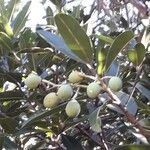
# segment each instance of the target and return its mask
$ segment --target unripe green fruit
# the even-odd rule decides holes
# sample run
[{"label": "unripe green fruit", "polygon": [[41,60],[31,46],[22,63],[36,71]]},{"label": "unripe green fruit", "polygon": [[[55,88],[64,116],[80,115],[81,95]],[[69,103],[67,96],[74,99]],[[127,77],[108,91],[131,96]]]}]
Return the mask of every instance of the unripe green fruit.
[{"label": "unripe green fruit", "polygon": [[62,85],[58,90],[57,94],[59,98],[59,99],[64,100],[66,100],[71,98],[73,94],[73,90],[72,87],[68,84],[64,85]]},{"label": "unripe green fruit", "polygon": [[34,89],[38,87],[38,86],[41,82],[41,78],[40,75],[39,77],[37,73],[33,72],[31,73],[30,73],[26,79],[24,81],[25,85],[30,89]]},{"label": "unripe green fruit", "polygon": [[122,80],[118,77],[112,77],[109,81],[108,86],[111,90],[115,92],[119,91],[122,87]]},{"label": "unripe green fruit", "polygon": [[98,83],[94,82],[93,82],[89,84],[87,88],[87,93],[88,97],[92,98],[96,98],[100,92],[101,91],[101,87]]},{"label": "unripe green fruit", "polygon": [[44,107],[48,108],[52,108],[58,105],[60,101],[57,95],[55,94],[57,93],[52,92],[48,94],[47,94],[44,99],[43,102]]},{"label": "unripe green fruit", "polygon": [[71,102],[70,100],[66,106],[65,110],[68,117],[73,118],[78,116],[81,110],[80,104],[75,100],[71,100]]},{"label": "unripe green fruit", "polygon": [[69,82],[73,83],[77,83],[83,80],[83,78],[80,74],[80,72],[76,71],[72,71],[69,76],[68,79]]}]

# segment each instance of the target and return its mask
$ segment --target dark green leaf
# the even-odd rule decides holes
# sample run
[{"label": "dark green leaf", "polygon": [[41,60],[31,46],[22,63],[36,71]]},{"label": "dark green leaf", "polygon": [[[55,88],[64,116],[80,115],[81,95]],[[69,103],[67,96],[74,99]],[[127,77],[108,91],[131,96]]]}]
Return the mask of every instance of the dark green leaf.
[{"label": "dark green leaf", "polygon": [[13,32],[15,37],[17,37],[19,33],[23,28],[27,20],[28,16],[29,13],[28,13],[31,2],[31,1],[27,2],[26,4],[19,13],[14,21],[13,28]]},{"label": "dark green leaf", "polygon": [[119,65],[117,61],[113,61],[113,63],[111,65],[109,70],[108,71],[106,75],[109,76],[116,76],[118,74],[119,70]]},{"label": "dark green leaf", "polygon": [[37,38],[35,32],[34,34],[30,28],[25,28],[21,33],[20,37],[19,38],[19,43],[20,49],[24,49],[34,47],[35,46],[35,42],[36,38]]},{"label": "dark green leaf", "polygon": [[30,125],[36,121],[43,119],[45,117],[52,115],[54,113],[55,113],[60,110],[64,108],[65,108],[66,103],[64,103],[50,110],[41,111],[37,112],[33,115],[26,121],[22,124],[22,128],[24,128]]},{"label": "dark green leaf", "polygon": [[99,113],[102,107],[99,107],[89,115],[89,121],[91,128],[93,131],[98,133],[101,132],[101,119],[99,115]]},{"label": "dark green leaf", "polygon": [[145,49],[144,45],[140,43],[139,43],[135,45],[135,49],[133,49],[129,51],[128,52],[128,57],[131,62],[136,65],[140,65],[142,62],[144,58],[146,50]]},{"label": "dark green leaf", "polygon": [[0,134],[0,149],[2,150],[3,149],[4,141],[4,135]]},{"label": "dark green leaf", "polygon": [[137,82],[136,87],[141,93],[143,95],[150,101],[150,90],[149,89],[144,87],[144,86],[139,83],[138,84]]},{"label": "dark green leaf", "polygon": [[117,150],[149,150],[150,149],[150,145],[123,145],[125,146],[120,146],[114,149]]},{"label": "dark green leaf", "polygon": [[6,15],[9,23],[10,21],[11,23],[14,13],[14,12],[19,1],[20,0],[9,0],[9,1],[6,7],[7,13],[6,11],[7,14]]},{"label": "dark green leaf", "polygon": [[133,32],[129,31],[125,31],[125,32],[116,37],[113,43],[110,48],[107,56],[105,70],[107,71],[110,67],[112,63],[117,56],[120,51],[131,41],[134,36]]},{"label": "dark green leaf", "polygon": [[[133,114],[134,116],[136,113],[138,108],[135,100],[133,97],[128,101],[129,97],[129,95],[124,92],[120,91],[116,93],[117,96],[120,100],[122,105],[125,106],[126,106],[127,109],[129,113]],[[114,104],[108,104],[107,107],[117,112],[122,114],[122,112],[119,107],[118,107]]]},{"label": "dark green leaf", "polygon": [[82,146],[79,142],[78,140],[77,140],[73,137],[67,135],[63,135],[62,133],[62,142],[67,149],[68,150],[83,150]]},{"label": "dark green leaf", "polygon": [[64,54],[73,59],[80,62],[83,62],[80,58],[73,53],[71,51],[67,46],[63,40],[58,36],[47,31],[39,30],[36,32],[47,42],[55,48],[60,51]]},{"label": "dark green leaf", "polygon": [[17,150],[18,148],[16,144],[9,139],[11,138],[5,137],[4,140],[4,148],[8,150],[13,150],[11,149]]},{"label": "dark green leaf", "polygon": [[7,134],[8,133],[13,133],[14,132],[17,125],[16,119],[15,121],[14,119],[10,117],[5,117],[7,118],[0,118],[0,124]]},{"label": "dark green leaf", "polygon": [[46,10],[46,15],[47,19],[46,17],[47,23],[49,25],[54,25],[53,11],[52,11],[51,7],[48,6]]},{"label": "dark green leaf", "polygon": [[139,112],[143,114],[145,114],[149,116],[150,116],[150,109],[140,109]]},{"label": "dark green leaf", "polygon": [[11,40],[9,36],[5,33],[4,32],[0,32],[0,43],[3,47],[3,49],[11,51],[12,47]]},{"label": "dark green leaf", "polygon": [[0,76],[4,78],[6,80],[10,82],[17,83],[17,82],[21,83],[22,79],[22,74],[21,73],[9,72],[4,72],[0,70]]},{"label": "dark green leaf", "polygon": [[23,92],[18,90],[19,91],[7,91],[0,93],[0,101],[4,101],[15,100],[20,100],[24,98],[24,93]]},{"label": "dark green leaf", "polygon": [[67,0],[50,0],[51,2],[59,8],[63,7],[65,5],[66,1]]},{"label": "dark green leaf", "polygon": [[70,16],[65,14],[59,14],[55,16],[55,21],[59,31],[64,40],[68,46],[72,51],[75,54],[81,59],[87,63],[92,63],[93,58],[93,54],[90,41],[88,37],[82,27],[80,27],[79,22],[78,24],[77,20]]},{"label": "dark green leaf", "polygon": [[149,130],[150,132],[150,118],[146,118],[141,120],[140,119],[139,123],[141,126]]}]

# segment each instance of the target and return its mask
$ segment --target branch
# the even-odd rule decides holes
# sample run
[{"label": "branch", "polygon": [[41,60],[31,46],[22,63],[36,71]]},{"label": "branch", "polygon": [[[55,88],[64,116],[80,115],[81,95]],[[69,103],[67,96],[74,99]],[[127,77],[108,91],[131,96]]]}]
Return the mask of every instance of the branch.
[{"label": "branch", "polygon": [[134,125],[134,127],[135,127],[140,130],[138,131],[143,135],[148,138],[150,138],[150,133],[147,132],[138,122],[134,117],[132,114],[131,114],[121,105],[120,100],[106,85],[102,80],[101,82],[102,86],[105,91],[107,92],[110,97],[112,102],[116,104],[121,110],[124,114],[128,122]]}]

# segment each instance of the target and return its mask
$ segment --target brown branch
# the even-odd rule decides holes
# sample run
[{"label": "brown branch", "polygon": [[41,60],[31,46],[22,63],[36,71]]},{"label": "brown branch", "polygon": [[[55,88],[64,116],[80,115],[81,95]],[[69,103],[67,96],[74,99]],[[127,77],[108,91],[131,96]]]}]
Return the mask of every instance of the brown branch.
[{"label": "brown branch", "polygon": [[102,146],[100,147],[104,150],[106,150],[105,146],[94,139],[92,137],[86,130],[82,128],[78,125],[76,127],[80,132],[81,133],[86,136],[90,139],[96,144],[100,146]]},{"label": "brown branch", "polygon": [[138,122],[132,114],[131,114],[121,105],[120,100],[106,85],[102,80],[101,82],[102,86],[105,91],[107,92],[111,99],[113,103],[115,103],[121,110],[125,116],[128,122],[130,123],[139,130],[139,132],[147,138],[149,139],[150,137],[150,133],[145,130]]}]

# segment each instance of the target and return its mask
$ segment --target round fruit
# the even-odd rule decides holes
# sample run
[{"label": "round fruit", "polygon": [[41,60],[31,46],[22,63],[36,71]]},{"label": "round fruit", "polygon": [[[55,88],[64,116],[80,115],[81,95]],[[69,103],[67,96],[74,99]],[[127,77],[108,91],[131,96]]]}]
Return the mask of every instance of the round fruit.
[{"label": "round fruit", "polygon": [[122,87],[122,80],[118,77],[112,77],[109,81],[108,86],[111,90],[115,92],[119,91]]},{"label": "round fruit", "polygon": [[55,94],[57,93],[52,92],[48,94],[47,94],[44,99],[43,102],[44,107],[48,108],[52,108],[58,105],[60,100],[59,99],[57,95]]},{"label": "round fruit", "polygon": [[67,104],[65,109],[67,116],[73,118],[78,116],[81,110],[80,104],[75,100],[72,100],[67,103],[69,104]]},{"label": "round fruit", "polygon": [[94,82],[93,82],[89,84],[87,88],[87,93],[88,97],[92,98],[96,98],[100,92],[101,91],[101,87],[98,83]]},{"label": "round fruit", "polygon": [[69,76],[68,79],[69,82],[72,83],[77,83],[83,80],[83,78],[80,74],[80,72],[76,71],[72,71]]},{"label": "round fruit", "polygon": [[58,90],[57,94],[60,99],[62,100],[66,100],[71,98],[73,94],[73,90],[71,86],[68,84],[64,85],[62,85]]},{"label": "round fruit", "polygon": [[41,78],[40,75],[39,77],[37,73],[33,72],[31,73],[30,73],[26,79],[24,81],[25,85],[30,89],[34,89],[38,87],[38,86],[41,82]]}]

